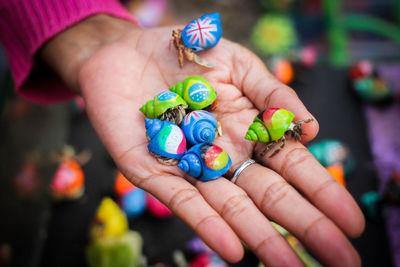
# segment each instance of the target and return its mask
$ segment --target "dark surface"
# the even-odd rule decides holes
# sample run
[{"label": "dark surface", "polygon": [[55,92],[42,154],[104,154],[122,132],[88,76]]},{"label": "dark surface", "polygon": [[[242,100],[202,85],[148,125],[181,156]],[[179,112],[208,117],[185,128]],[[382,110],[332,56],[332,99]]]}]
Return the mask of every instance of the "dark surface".
[{"label": "dark surface", "polygon": [[[362,103],[353,95],[348,87],[346,75],[347,75],[347,70],[336,69],[325,66],[318,66],[317,68],[299,72],[300,78],[303,82],[293,85],[301,99],[310,111],[318,120],[320,127],[320,132],[313,142],[325,139],[336,139],[341,141],[348,146],[355,158],[356,162],[356,166],[355,171],[346,176],[347,188],[360,205],[359,199],[363,193],[372,190],[376,190],[378,186],[378,182],[373,165],[367,134],[365,118],[363,112]],[[391,258],[384,223],[368,220],[365,231],[361,237],[352,240],[353,244],[361,255],[363,266],[391,266]]]}]

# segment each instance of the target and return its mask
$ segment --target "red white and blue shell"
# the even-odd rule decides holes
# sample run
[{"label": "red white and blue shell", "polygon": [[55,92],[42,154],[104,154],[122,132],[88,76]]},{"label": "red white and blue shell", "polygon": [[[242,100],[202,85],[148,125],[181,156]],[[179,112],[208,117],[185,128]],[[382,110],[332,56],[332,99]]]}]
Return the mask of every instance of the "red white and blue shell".
[{"label": "red white and blue shell", "polygon": [[201,143],[205,143],[212,144],[216,136],[217,125],[217,121],[215,117],[209,112],[202,110],[197,110],[191,112],[185,116],[181,124],[181,128],[186,138],[187,142],[191,145],[195,145]]},{"label": "red white and blue shell", "polygon": [[161,121],[157,119],[147,119],[146,117],[145,121],[147,133],[148,136],[151,140],[148,146],[149,151],[166,158],[179,159],[183,156],[186,148],[186,139],[181,129],[175,124],[171,122],[167,121]]},{"label": "red white and blue shell", "polygon": [[189,48],[192,48],[194,52],[197,52],[212,48],[218,43],[222,35],[222,31],[219,13],[213,13],[211,14],[207,14],[199,18],[192,21],[183,29],[181,34],[182,40],[185,46]]}]

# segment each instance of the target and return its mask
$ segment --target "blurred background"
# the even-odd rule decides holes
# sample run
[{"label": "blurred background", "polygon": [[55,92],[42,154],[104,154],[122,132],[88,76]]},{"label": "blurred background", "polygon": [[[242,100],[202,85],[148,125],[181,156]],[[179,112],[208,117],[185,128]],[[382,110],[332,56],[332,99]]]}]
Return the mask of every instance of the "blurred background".
[{"label": "blurred background", "polygon": [[[366,230],[360,238],[351,240],[361,256],[364,266],[400,266],[400,34],[400,0],[356,0],[352,1],[318,0],[263,0],[241,1],[237,0],[197,1],[171,0],[122,1],[145,27],[186,23],[207,13],[220,12],[223,37],[240,43],[256,53],[279,79],[293,88],[320,123],[320,132],[312,143],[306,144],[314,155],[353,196],[362,207],[367,219]],[[4,52],[0,48],[0,215],[0,266],[193,266],[229,266],[206,247],[184,223],[170,213],[168,209],[150,195],[130,185],[118,171],[94,132],[85,113],[83,101],[79,98],[69,102],[50,106],[35,105],[15,95]],[[307,266],[320,266],[316,259],[289,233],[275,224]],[[248,250],[243,261],[232,266],[259,266],[257,258]]]}]

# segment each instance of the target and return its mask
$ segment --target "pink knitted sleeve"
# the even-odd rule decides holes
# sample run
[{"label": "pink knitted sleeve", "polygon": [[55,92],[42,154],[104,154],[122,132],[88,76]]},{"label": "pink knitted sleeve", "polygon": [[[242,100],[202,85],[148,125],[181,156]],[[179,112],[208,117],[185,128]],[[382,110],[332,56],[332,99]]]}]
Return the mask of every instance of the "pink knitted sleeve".
[{"label": "pink knitted sleeve", "polygon": [[13,74],[16,90],[19,94],[37,103],[51,103],[68,100],[75,96],[57,77],[48,71],[38,71],[36,74],[36,70],[41,69],[35,61],[35,54],[42,45],[53,36],[77,22],[91,15],[99,13],[103,13],[111,15],[136,22],[134,18],[115,0],[0,0],[0,39],[3,45],[7,55],[12,75]]}]

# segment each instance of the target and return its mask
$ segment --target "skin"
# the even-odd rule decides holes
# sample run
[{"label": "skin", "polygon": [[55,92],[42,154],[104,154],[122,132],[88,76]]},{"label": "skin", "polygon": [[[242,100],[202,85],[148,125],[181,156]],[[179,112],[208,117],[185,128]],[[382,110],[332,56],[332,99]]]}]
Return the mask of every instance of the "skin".
[{"label": "skin", "polygon": [[[215,68],[207,69],[187,61],[183,69],[179,67],[176,49],[171,43],[171,31],[179,27],[158,28],[142,30],[130,22],[104,15],[94,15],[57,35],[41,49],[40,56],[65,82],[73,90],[83,96],[90,120],[99,137],[124,175],[137,186],[152,193],[193,229],[208,245],[229,262],[238,262],[244,255],[241,240],[246,243],[267,266],[302,266],[301,262],[286,242],[271,225],[269,220],[273,220],[287,229],[299,238],[323,264],[330,266],[360,266],[360,257],[345,236],[356,237],[362,233],[365,223],[362,213],[352,197],[317,161],[300,142],[288,138],[285,148],[271,159],[268,153],[260,158],[264,146],[244,139],[248,127],[259,111],[269,107],[280,107],[292,111],[298,120],[313,118],[293,90],[277,81],[254,54],[239,45],[224,39],[214,48],[200,54],[204,60],[216,64]],[[252,165],[244,170],[235,184],[224,178],[208,182],[199,182],[185,174],[178,167],[162,165],[148,153],[143,116],[139,110],[140,106],[159,92],[192,75],[204,76],[218,91],[219,106],[212,112],[222,124],[224,136],[216,138],[215,143],[227,151],[234,163],[227,177],[243,162],[249,158],[255,158],[260,163]],[[304,133],[303,141],[310,141],[318,133],[318,124],[314,117],[314,122],[303,124]]]}]

